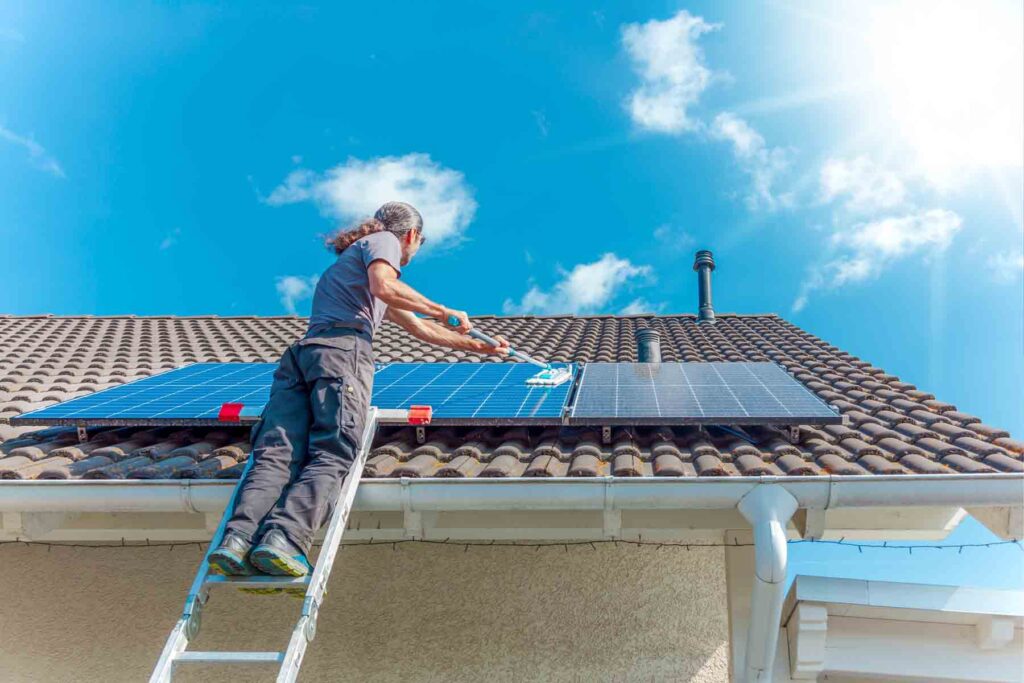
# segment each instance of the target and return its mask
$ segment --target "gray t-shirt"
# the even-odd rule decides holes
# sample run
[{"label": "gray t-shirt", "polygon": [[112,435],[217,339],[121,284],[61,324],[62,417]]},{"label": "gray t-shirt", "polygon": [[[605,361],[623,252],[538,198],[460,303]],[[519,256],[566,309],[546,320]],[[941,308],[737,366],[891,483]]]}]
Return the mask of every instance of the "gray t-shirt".
[{"label": "gray t-shirt", "polygon": [[387,305],[370,292],[368,277],[368,266],[375,260],[381,259],[393,266],[400,276],[402,255],[399,238],[389,230],[371,234],[353,243],[340,254],[335,263],[328,267],[319,280],[314,293],[309,328],[336,322],[360,324],[367,333],[374,334],[384,316]]}]

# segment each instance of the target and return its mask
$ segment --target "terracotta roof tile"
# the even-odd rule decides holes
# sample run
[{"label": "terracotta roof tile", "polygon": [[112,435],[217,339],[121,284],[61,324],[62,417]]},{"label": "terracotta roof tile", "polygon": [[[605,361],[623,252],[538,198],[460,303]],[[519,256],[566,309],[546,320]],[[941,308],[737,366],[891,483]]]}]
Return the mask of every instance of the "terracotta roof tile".
[{"label": "terracotta roof tile", "polygon": [[[413,428],[382,428],[368,461],[366,477],[670,476],[675,477],[884,474],[1021,471],[1024,443],[968,414],[773,315],[745,316],[722,314],[714,327],[697,326],[694,316],[482,317],[475,319],[482,331],[504,335],[526,352],[553,361],[634,361],[634,329],[647,327],[659,330],[664,361],[776,361],[823,399],[837,406],[850,420],[849,424],[801,428],[795,445],[780,431],[769,428],[747,428],[753,444],[734,435],[692,427],[615,429],[611,444],[603,444],[598,429],[428,427],[426,443],[417,443]],[[87,442],[78,444],[73,428],[12,427],[3,420],[40,406],[93,392],[196,361],[275,362],[289,343],[303,334],[307,322],[299,317],[235,318],[0,316],[0,477],[31,478],[239,477],[249,452],[247,429],[91,429]],[[374,345],[378,362],[404,361],[501,362],[496,358],[438,349],[414,339],[389,322],[381,328]]]},{"label": "terracotta roof tile", "polygon": [[1019,455],[1024,454],[1024,441],[1019,440],[1007,437],[993,439],[993,443],[1011,452]]}]

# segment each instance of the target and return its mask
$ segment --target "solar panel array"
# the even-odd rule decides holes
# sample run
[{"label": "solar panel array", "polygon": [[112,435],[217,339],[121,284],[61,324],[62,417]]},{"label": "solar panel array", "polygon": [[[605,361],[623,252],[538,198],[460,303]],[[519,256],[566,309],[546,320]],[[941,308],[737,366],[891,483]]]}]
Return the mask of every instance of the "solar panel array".
[{"label": "solar panel array", "polygon": [[435,422],[449,421],[464,424],[493,424],[503,422],[519,424],[559,424],[572,384],[571,380],[555,387],[527,385],[525,381],[538,373],[538,367],[523,363],[395,363],[386,366],[375,374],[372,404],[382,408],[406,409],[412,405],[431,405]]},{"label": "solar panel array", "polygon": [[201,424],[219,424],[218,417],[223,403],[240,403],[245,406],[241,416],[244,421],[258,418],[268,398],[276,363],[197,363],[74,399],[23,415],[11,421],[17,423],[118,425]]},{"label": "solar panel array", "polygon": [[[31,424],[155,425],[164,424],[224,424],[217,419],[223,403],[239,403],[243,406],[238,422],[254,421],[260,416],[269,396],[276,363],[198,363],[31,412],[14,419],[14,423]],[[560,422],[571,382],[555,387],[530,386],[525,381],[537,373],[537,367],[520,363],[510,364],[397,363],[376,366],[372,404],[383,409],[404,409],[414,405],[431,405],[435,421],[456,421],[462,424],[491,424],[502,421],[528,424]]]},{"label": "solar panel array", "polygon": [[842,423],[842,417],[775,363],[733,362],[694,363],[588,363],[584,367],[568,421],[572,424],[817,424]]},{"label": "solar panel array", "polygon": [[[554,387],[529,385],[525,382],[537,373],[537,367],[521,363],[395,363],[376,367],[371,403],[382,409],[405,409],[415,405],[431,405],[435,422],[462,424],[822,424],[842,422],[841,416],[774,363],[588,363],[579,374],[578,382],[570,381]],[[244,422],[257,420],[267,402],[276,363],[198,363],[35,411],[13,419],[12,423],[37,424],[150,425],[170,424],[191,425],[218,424],[223,403],[242,404],[241,412],[230,421]],[[575,378],[578,368],[568,365]]]}]

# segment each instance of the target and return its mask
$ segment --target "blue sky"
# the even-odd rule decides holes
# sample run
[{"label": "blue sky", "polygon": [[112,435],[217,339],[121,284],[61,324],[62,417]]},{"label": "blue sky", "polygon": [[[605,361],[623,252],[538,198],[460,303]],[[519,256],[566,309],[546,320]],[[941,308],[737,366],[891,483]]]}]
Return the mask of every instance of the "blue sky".
[{"label": "blue sky", "polygon": [[[772,312],[994,424],[1024,435],[1024,342],[1021,3],[735,3],[437,4],[172,5],[9,2],[0,7],[0,238],[7,244],[0,311],[15,314],[275,314],[307,311],[312,280],[330,261],[320,236],[397,194],[422,208],[432,245],[402,276],[430,297],[472,313],[694,312],[693,250],[708,247],[716,253],[715,304],[720,312]],[[1010,548],[966,553],[955,561],[998,557],[999,572],[966,570],[978,583],[1018,580],[1024,553]],[[974,524],[956,533],[987,539]]]}]

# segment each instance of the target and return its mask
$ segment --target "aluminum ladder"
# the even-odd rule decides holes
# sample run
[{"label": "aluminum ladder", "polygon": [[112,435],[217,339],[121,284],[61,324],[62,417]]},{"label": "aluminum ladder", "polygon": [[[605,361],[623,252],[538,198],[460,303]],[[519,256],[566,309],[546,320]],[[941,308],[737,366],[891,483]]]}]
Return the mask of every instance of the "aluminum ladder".
[{"label": "aluminum ladder", "polygon": [[[429,424],[431,411],[427,406],[414,406],[407,410],[382,410],[372,407],[368,411],[365,428],[354,463],[344,479],[334,511],[328,523],[320,553],[311,574],[298,578],[257,574],[252,576],[226,576],[209,572],[208,556],[219,545],[232,511],[239,486],[234,490],[189,591],[182,614],[169,636],[150,678],[150,683],[169,683],[177,666],[192,663],[213,663],[229,665],[279,664],[278,683],[289,683],[296,680],[306,649],[315,636],[318,613],[324,597],[328,581],[348,520],[368,454],[378,426],[382,424]],[[224,585],[242,588],[289,588],[306,587],[301,613],[294,627],[286,650],[282,652],[236,651],[188,651],[188,645],[198,634],[210,587]],[[245,472],[253,462],[251,454]]]}]

